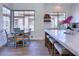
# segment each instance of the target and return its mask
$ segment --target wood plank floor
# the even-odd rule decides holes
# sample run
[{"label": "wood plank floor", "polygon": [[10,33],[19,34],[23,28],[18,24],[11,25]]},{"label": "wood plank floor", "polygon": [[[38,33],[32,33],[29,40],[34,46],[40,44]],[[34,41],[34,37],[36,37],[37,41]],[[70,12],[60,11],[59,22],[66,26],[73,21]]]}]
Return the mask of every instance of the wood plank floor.
[{"label": "wood plank floor", "polygon": [[30,46],[22,47],[15,48],[5,47],[7,46],[0,48],[0,56],[50,56],[48,52],[48,50],[44,45],[44,41],[40,40],[33,40],[35,41],[30,41],[32,42],[28,45]]}]

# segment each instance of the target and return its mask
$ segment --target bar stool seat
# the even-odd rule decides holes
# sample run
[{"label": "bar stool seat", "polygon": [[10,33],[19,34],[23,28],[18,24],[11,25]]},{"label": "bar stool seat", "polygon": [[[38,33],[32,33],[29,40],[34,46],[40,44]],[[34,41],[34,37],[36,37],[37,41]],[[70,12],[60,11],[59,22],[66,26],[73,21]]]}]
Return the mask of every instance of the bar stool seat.
[{"label": "bar stool seat", "polygon": [[49,41],[53,44],[54,44],[54,40],[51,38],[49,38]]},{"label": "bar stool seat", "polygon": [[54,43],[54,48],[58,51],[59,55],[69,55],[70,53],[68,50],[58,43]]},{"label": "bar stool seat", "polygon": [[54,41],[48,34],[47,37],[52,44],[53,44]]},{"label": "bar stool seat", "polygon": [[50,38],[48,34],[47,36],[48,40]]}]

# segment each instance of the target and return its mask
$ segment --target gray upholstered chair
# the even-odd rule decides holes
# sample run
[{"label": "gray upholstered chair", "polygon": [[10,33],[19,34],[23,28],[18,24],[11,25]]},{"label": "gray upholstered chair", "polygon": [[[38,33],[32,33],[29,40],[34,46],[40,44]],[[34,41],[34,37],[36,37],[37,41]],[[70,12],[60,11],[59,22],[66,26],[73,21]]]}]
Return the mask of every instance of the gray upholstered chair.
[{"label": "gray upholstered chair", "polygon": [[24,48],[24,30],[20,30],[20,28],[14,28],[15,34],[14,32],[15,36],[14,35],[15,43],[15,48],[16,46],[17,45],[22,45]]},{"label": "gray upholstered chair", "polygon": [[30,44],[31,36],[31,29],[29,29],[27,33],[24,34],[24,38],[27,44]]},{"label": "gray upholstered chair", "polygon": [[15,34],[19,34],[20,32],[20,28],[14,28],[14,30]]},{"label": "gray upholstered chair", "polygon": [[14,36],[9,36],[9,35],[5,29],[5,32],[7,40],[7,46],[13,46],[14,44]]}]

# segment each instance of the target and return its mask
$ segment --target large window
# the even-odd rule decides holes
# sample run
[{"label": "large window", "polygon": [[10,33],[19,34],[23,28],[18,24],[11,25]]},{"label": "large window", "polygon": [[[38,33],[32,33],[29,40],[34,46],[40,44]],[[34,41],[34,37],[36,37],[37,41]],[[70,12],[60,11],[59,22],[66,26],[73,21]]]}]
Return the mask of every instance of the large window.
[{"label": "large window", "polygon": [[61,28],[59,29],[64,28],[66,28],[66,25],[62,24],[64,25],[60,25],[60,22],[64,20],[65,20],[66,15],[65,14],[64,12],[60,13],[62,12],[57,12],[49,14],[51,15],[51,19],[52,27],[55,28]]},{"label": "large window", "polygon": [[5,29],[9,34],[10,32],[10,10],[5,7],[2,8],[3,12],[3,29]]},{"label": "large window", "polygon": [[31,31],[34,31],[34,23],[35,15],[34,17],[35,12],[32,10],[27,10],[29,11],[14,11],[14,28],[20,28],[20,30],[24,30],[24,32],[28,32],[29,29],[31,29]]}]

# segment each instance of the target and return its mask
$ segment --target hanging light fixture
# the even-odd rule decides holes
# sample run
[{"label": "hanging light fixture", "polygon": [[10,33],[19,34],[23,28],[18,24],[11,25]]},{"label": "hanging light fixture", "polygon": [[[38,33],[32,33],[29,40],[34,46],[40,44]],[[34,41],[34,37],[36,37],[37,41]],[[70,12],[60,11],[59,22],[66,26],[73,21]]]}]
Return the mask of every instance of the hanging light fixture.
[{"label": "hanging light fixture", "polygon": [[51,18],[49,14],[45,14],[44,16],[44,20],[45,18],[49,18],[50,19]]},{"label": "hanging light fixture", "polygon": [[44,17],[44,22],[50,22],[51,20],[50,21],[51,17],[49,14],[45,14]]}]

